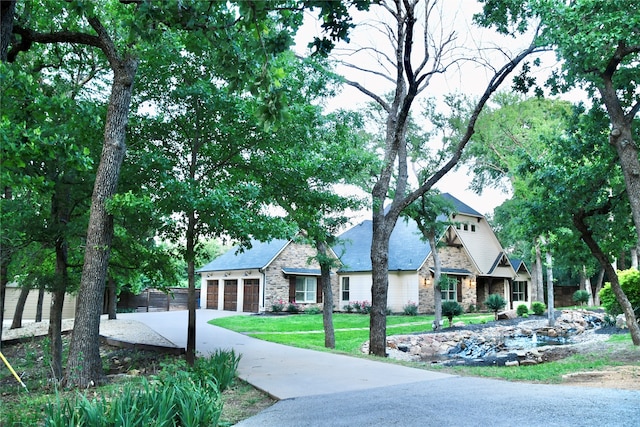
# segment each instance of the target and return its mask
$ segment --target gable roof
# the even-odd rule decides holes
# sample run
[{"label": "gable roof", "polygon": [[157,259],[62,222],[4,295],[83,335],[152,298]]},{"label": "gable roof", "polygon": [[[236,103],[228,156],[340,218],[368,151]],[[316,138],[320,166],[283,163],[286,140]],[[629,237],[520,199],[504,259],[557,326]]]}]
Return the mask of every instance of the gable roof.
[{"label": "gable roof", "polygon": [[452,203],[457,213],[464,214],[472,216],[481,217],[485,216],[467,205],[448,193],[442,193],[440,196]]},{"label": "gable roof", "polygon": [[[401,218],[397,223],[391,235],[389,243],[389,271],[417,271],[431,251],[429,244],[421,239],[421,234],[415,221]],[[372,220],[366,220],[339,235],[339,243],[332,247],[335,254],[339,257],[342,265],[340,272],[368,272],[372,270],[370,252],[372,241]]]},{"label": "gable roof", "polygon": [[209,263],[196,270],[197,273],[208,271],[237,270],[246,269],[258,269],[266,267],[286,246],[291,241],[284,239],[275,239],[268,242],[261,242],[257,240],[251,240],[251,249],[246,249],[244,252],[238,253],[239,246],[235,246]]}]

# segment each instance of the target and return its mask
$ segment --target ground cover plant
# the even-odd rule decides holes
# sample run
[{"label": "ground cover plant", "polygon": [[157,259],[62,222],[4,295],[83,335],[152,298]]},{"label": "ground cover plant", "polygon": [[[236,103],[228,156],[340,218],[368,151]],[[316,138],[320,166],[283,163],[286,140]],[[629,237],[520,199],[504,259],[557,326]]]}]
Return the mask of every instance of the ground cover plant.
[{"label": "ground cover plant", "polygon": [[[15,344],[3,343],[2,352],[26,386],[25,390],[2,363],[0,373],[0,426],[23,426],[32,425],[63,426],[162,425],[197,426],[218,425],[232,425],[255,414],[273,403],[273,399],[236,378],[236,369],[241,356],[230,350],[220,350],[209,356],[197,358],[194,367],[188,367],[183,356],[171,356],[153,352],[101,345],[104,373],[112,375],[107,384],[81,391],[64,389],[50,380],[48,357],[48,338],[36,337]],[[64,337],[65,351],[68,347],[68,339]]]}]

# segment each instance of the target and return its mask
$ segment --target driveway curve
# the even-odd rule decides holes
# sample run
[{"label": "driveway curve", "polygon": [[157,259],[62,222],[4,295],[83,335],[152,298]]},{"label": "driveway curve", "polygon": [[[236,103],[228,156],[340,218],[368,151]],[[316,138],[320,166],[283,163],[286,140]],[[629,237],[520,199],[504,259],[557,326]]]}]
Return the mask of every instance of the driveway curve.
[{"label": "driveway curve", "polygon": [[[242,422],[237,426],[533,426],[637,426],[640,418],[640,391],[533,384],[457,376],[366,359],[290,347],[263,341],[207,324],[212,318],[238,314],[233,312],[199,309],[196,315],[196,350],[204,355],[220,348],[233,349],[242,355],[238,371],[239,377],[280,400],[276,404],[257,415]],[[140,321],[179,346],[186,346],[187,311],[118,314],[120,318]]]}]

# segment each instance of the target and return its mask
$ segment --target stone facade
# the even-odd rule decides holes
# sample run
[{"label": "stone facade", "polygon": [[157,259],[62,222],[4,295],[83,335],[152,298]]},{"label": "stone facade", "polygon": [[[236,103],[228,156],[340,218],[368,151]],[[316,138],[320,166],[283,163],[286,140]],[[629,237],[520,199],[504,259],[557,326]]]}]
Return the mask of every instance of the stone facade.
[{"label": "stone facade", "polygon": [[[454,276],[462,281],[460,289],[461,293],[461,299],[460,303],[466,311],[472,305],[476,304],[477,297],[475,279],[477,272],[473,264],[464,249],[451,246],[437,249],[440,256],[441,264],[443,269],[449,268],[462,269],[473,272],[472,276]],[[430,269],[434,268],[433,256],[431,254],[419,271],[420,280],[419,289],[419,313],[434,313],[434,293],[433,278]]]},{"label": "stone facade", "polygon": [[[314,269],[320,271],[320,266],[314,258],[317,252],[313,246],[290,242],[264,271],[265,283],[265,310],[270,311],[273,304],[277,301],[281,300],[289,303],[290,279],[283,272],[284,268]],[[331,276],[334,304],[337,304],[338,292],[338,280],[337,276],[334,272]],[[304,304],[304,306],[315,305],[313,304]],[[321,309],[323,304],[317,304]]]}]

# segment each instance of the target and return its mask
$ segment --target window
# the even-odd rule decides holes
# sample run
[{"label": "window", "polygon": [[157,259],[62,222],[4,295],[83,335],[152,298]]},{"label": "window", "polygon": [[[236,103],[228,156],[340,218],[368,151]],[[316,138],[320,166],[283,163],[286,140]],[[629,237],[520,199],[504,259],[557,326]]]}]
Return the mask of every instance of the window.
[{"label": "window", "polygon": [[341,294],[341,300],[344,301],[349,301],[350,299],[350,288],[349,277],[343,277],[342,279]]},{"label": "window", "polygon": [[526,292],[526,288],[527,282],[525,281],[514,281],[513,284],[513,301],[526,301],[527,299]]},{"label": "window", "polygon": [[301,276],[296,277],[295,300],[298,303],[316,303],[317,282],[317,277]]},{"label": "window", "polygon": [[471,231],[474,232],[476,231],[476,227],[473,223],[471,226]]},{"label": "window", "polygon": [[449,300],[453,301],[457,301],[457,285],[458,281],[456,278],[450,277],[442,276],[441,281],[441,297],[443,302]]}]

